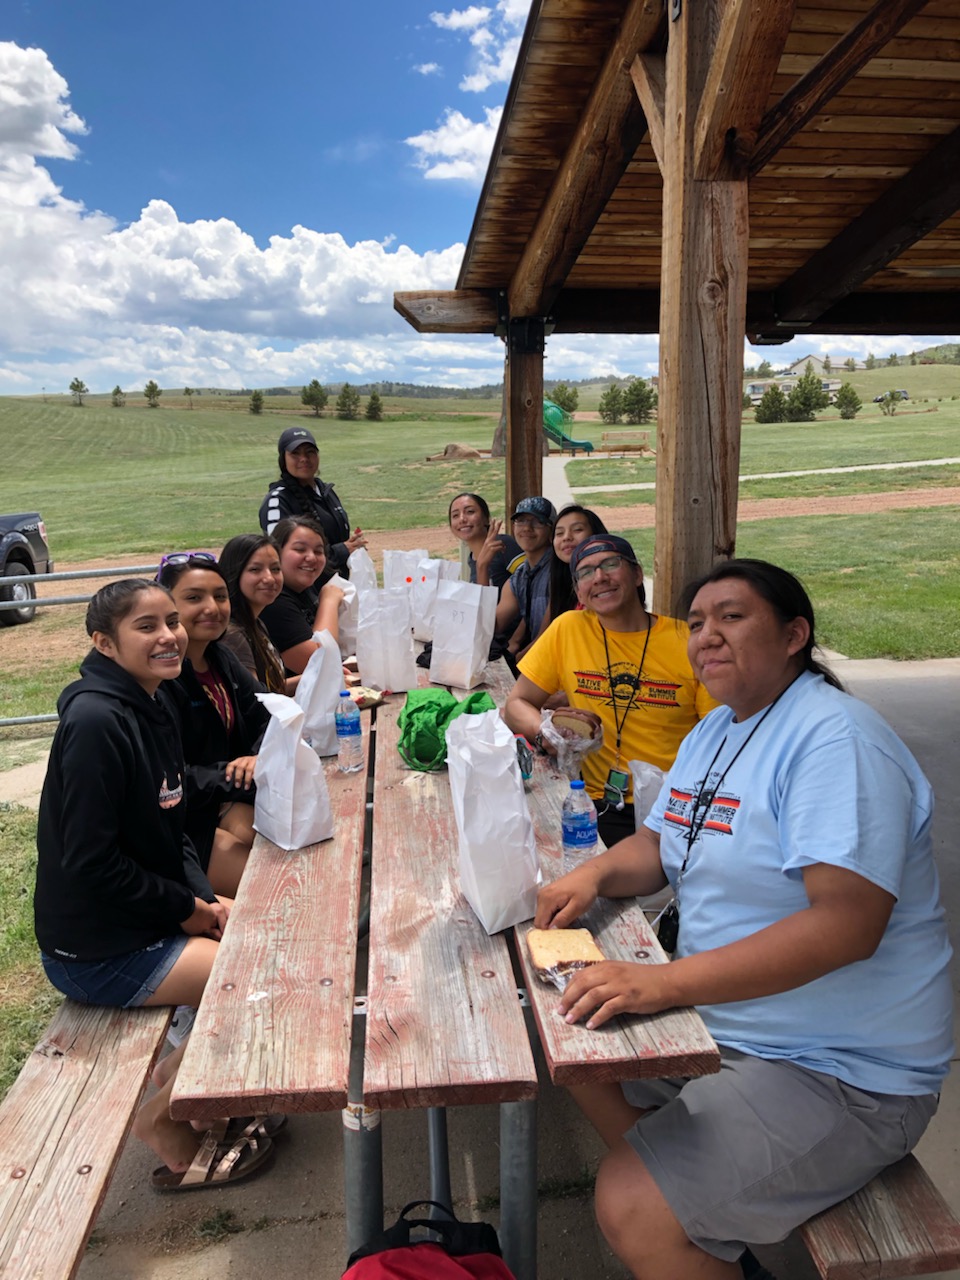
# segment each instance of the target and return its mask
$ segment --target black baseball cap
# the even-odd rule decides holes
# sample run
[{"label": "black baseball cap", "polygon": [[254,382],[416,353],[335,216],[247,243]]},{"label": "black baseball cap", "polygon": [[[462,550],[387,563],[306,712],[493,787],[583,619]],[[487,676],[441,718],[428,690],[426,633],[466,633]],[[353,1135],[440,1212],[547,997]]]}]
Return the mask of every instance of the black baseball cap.
[{"label": "black baseball cap", "polygon": [[301,445],[307,444],[317,448],[317,443],[312,433],[306,429],[299,426],[285,429],[278,440],[278,449],[281,455],[286,452],[292,452]]}]

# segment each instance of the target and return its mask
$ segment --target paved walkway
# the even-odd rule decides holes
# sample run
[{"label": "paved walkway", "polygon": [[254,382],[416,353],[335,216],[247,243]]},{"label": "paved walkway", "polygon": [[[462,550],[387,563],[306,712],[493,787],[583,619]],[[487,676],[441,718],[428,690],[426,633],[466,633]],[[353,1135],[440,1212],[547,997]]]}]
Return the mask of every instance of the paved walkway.
[{"label": "paved walkway", "polygon": [[[566,463],[572,459],[557,456],[543,459],[543,481],[545,494],[559,507],[561,503],[553,495],[554,491],[562,497],[564,503],[576,501],[573,495],[586,492],[651,491],[656,488],[655,482],[581,485],[571,488],[566,481],[565,470]],[[960,465],[960,457],[951,457],[911,461],[855,465],[838,467],[745,474],[739,477],[740,482],[764,479],[775,479],[861,472],[888,471],[911,469],[933,466]]]}]

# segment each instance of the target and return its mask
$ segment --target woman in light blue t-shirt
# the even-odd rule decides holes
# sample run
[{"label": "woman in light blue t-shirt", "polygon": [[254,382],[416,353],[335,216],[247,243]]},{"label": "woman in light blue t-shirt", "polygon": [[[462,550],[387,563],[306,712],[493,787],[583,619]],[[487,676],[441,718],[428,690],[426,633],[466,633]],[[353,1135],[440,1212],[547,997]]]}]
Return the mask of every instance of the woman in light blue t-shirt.
[{"label": "woman in light blue t-shirt", "polygon": [[603,962],[575,976],[561,999],[560,1012],[595,1029],[616,1015],[695,1005],[721,1049],[721,1073],[696,1079],[579,1088],[574,1094],[611,1148],[597,1175],[597,1217],[612,1248],[636,1275],[691,1275],[716,1280],[739,1275],[747,1244],[777,1242],[809,1217],[848,1196],[914,1147],[933,1114],[952,1053],[950,951],[931,842],[932,790],[912,755],[877,713],[848,694],[814,657],[814,617],[808,596],[794,575],[759,560],[721,562],[685,592],[691,667],[720,705],[686,737],[644,828],[541,892],[535,924],[565,928],[600,897],[647,895],[670,885],[674,894],[674,961],[663,965]]}]

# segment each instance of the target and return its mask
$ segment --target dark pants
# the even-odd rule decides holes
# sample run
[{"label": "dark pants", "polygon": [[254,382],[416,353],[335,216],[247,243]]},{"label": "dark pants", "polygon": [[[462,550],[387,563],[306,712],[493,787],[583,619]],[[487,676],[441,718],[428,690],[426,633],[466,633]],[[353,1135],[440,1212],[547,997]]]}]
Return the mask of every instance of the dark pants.
[{"label": "dark pants", "polygon": [[625,804],[622,810],[618,810],[611,805],[602,813],[603,800],[598,803],[598,829],[600,837],[608,848],[635,832],[635,817],[633,804]]}]

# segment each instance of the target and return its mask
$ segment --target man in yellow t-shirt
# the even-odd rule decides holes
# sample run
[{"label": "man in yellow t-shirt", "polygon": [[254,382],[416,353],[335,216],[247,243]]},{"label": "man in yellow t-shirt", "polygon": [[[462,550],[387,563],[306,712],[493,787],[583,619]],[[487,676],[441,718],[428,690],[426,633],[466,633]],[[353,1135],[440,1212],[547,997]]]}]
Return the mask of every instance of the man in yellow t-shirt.
[{"label": "man in yellow t-shirt", "polygon": [[[616,535],[604,534],[588,538],[574,550],[570,563],[581,609],[559,615],[520,661],[520,675],[503,712],[509,726],[550,751],[540,735],[541,709],[552,694],[562,691],[571,706],[595,713],[603,729],[603,747],[583,758],[582,773],[586,788],[597,806],[601,837],[608,846],[634,832],[634,818],[628,761],[645,760],[666,771],[673,762],[681,741],[695,724],[717,705],[693,674],[687,655],[687,624],[646,611],[642,569],[628,541]],[[622,807],[617,809],[610,781],[623,783],[616,775],[627,774]]]}]

